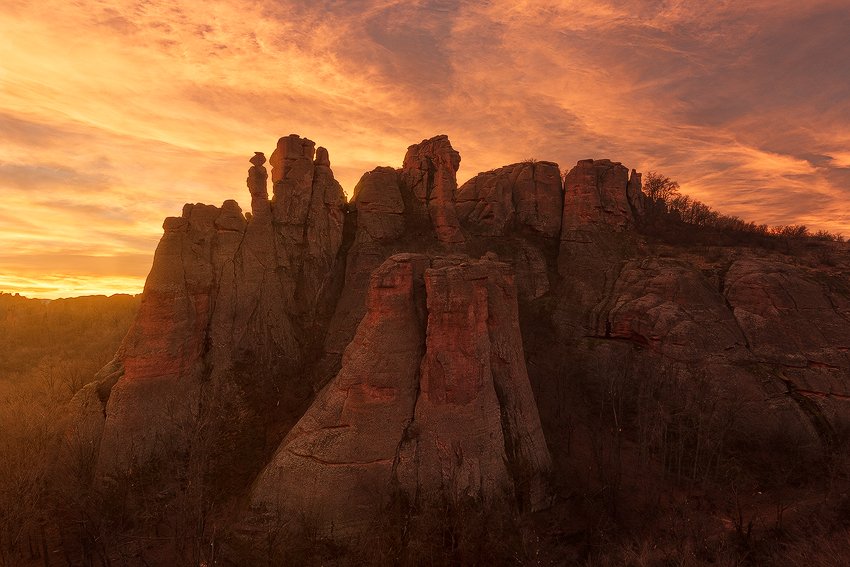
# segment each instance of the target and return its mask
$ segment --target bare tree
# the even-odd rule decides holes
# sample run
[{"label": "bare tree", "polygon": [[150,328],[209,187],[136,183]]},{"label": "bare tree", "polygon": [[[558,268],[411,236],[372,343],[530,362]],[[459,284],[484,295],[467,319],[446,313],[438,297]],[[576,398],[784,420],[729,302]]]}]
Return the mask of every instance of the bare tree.
[{"label": "bare tree", "polygon": [[669,205],[674,199],[680,195],[680,187],[679,183],[657,172],[651,171],[644,177],[643,191],[647,196],[655,201],[659,200]]}]

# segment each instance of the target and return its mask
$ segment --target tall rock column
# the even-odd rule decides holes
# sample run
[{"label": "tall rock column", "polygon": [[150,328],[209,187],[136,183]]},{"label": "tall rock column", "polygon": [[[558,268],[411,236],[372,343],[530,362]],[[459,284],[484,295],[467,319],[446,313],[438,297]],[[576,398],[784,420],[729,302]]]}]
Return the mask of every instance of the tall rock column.
[{"label": "tall rock column", "polygon": [[370,274],[392,255],[398,252],[422,251],[436,244],[442,248],[463,248],[465,241],[455,209],[456,175],[461,156],[453,149],[447,136],[440,135],[409,147],[405,156],[402,168],[380,167],[364,174],[356,186],[350,207],[352,214],[349,218],[356,231],[346,258],[345,284],[335,313],[331,321],[325,344],[325,356],[316,380],[324,382],[332,378],[339,369],[339,363],[344,347],[351,341],[358,324],[366,312],[364,302]]},{"label": "tall rock column", "polygon": [[457,244],[465,241],[455,209],[455,194],[457,190],[456,174],[460,163],[460,154],[453,149],[447,136],[440,135],[409,147],[403,162],[402,173],[405,184],[411,191],[419,211],[423,207],[430,219],[439,241],[448,244]]},{"label": "tall rock column", "polygon": [[630,230],[637,222],[636,212],[643,211],[643,201],[639,186],[641,175],[630,171],[620,163],[604,159],[595,160],[589,159],[580,161],[566,175],[564,181],[564,200],[558,268],[560,275],[565,278],[569,288],[574,295],[569,302],[561,302],[568,309],[580,304],[595,305],[613,285],[622,261],[629,256],[633,243]]},{"label": "tall rock column", "polygon": [[317,301],[325,289],[341,243],[344,217],[345,194],[331,172],[328,151],[321,147],[316,150],[314,141],[293,134],[279,139],[269,161],[272,167],[273,197],[271,206],[275,228],[278,273],[285,295],[294,301],[292,306],[308,326],[312,326]]},{"label": "tall rock column", "polygon": [[447,502],[458,506],[470,501],[533,511],[547,505],[546,474],[552,465],[525,367],[514,280],[510,266],[489,258],[475,260],[459,257],[429,259],[426,255],[398,254],[385,261],[371,276],[366,313],[344,355],[341,371],[324,389],[284,441],[253,487],[252,501],[256,509],[285,516],[306,517],[335,537],[362,536],[385,504],[399,493],[421,510]]},{"label": "tall rock column", "polygon": [[245,216],[236,201],[226,200],[220,208],[205,204],[185,205],[182,217],[168,217],[144,291],[139,313],[112,365],[124,374],[100,383],[106,416],[102,432],[99,465],[101,477],[124,473],[132,463],[141,464],[160,457],[178,469],[191,452],[192,436],[201,431],[218,431],[235,446],[218,445],[236,461],[245,454],[245,444],[257,445],[248,451],[262,452],[264,442],[276,447],[287,428],[293,423],[314,391],[304,375],[311,348],[320,344],[329,315],[317,316],[317,304],[332,277],[342,235],[344,193],[331,172],[326,150],[313,151],[313,142],[291,135],[280,140],[272,160],[275,198],[269,202],[266,157],[258,151],[250,160],[247,183],[251,196],[251,213]]},{"label": "tall rock column", "polygon": [[123,343],[121,363],[125,371],[110,391],[105,410],[106,416],[100,448],[99,471],[108,475],[127,470],[134,458],[143,461],[155,454],[169,454],[181,448],[174,445],[179,431],[196,416],[199,381],[205,370],[203,360],[214,294],[213,244],[216,232],[215,222],[221,211],[217,207],[198,204],[185,206],[181,217],[168,217],[164,223],[164,234],[157,248],[152,268],[146,282],[139,312]]}]

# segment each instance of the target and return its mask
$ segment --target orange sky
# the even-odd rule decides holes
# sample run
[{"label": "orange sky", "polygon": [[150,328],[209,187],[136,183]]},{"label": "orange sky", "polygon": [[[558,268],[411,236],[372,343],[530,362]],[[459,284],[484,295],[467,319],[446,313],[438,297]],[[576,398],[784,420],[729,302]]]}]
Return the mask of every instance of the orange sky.
[{"label": "orange sky", "polygon": [[658,170],[680,181],[685,191],[723,212],[770,224],[801,223],[850,235],[850,7],[845,0],[653,1],[356,1],[247,2],[234,0],[81,0],[76,2],[2,0],[0,16],[0,290],[41,297],[140,291],[166,216],[179,214],[184,201],[219,204],[228,197],[248,203],[244,180],[253,151],[271,152],[277,137],[297,132],[328,148],[335,174],[349,193],[362,173],[379,165],[399,166],[407,145],[442,132],[462,154],[460,182],[478,172],[531,157],[559,162],[566,169],[579,159],[608,157],[644,171]]}]

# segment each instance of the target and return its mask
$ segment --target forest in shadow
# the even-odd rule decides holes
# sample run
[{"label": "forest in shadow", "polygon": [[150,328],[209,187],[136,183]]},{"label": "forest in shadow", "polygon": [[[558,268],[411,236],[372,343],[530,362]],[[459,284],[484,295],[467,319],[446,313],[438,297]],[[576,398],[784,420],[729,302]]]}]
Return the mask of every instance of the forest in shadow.
[{"label": "forest in shadow", "polygon": [[0,456],[0,550],[0,565],[18,565],[30,559],[35,565],[47,564],[47,548],[52,545],[48,527],[54,507],[49,502],[53,485],[49,477],[50,467],[62,442],[62,419],[69,401],[82,386],[91,381],[96,372],[113,357],[135,316],[141,297],[128,295],[96,296],[54,300],[29,299],[15,294],[0,293]]}]

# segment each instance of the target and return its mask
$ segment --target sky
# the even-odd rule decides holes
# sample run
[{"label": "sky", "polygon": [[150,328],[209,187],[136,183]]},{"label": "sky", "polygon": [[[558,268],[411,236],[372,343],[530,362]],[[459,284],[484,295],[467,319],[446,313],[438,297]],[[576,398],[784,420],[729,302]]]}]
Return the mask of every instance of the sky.
[{"label": "sky", "polygon": [[179,215],[184,202],[220,203],[230,197],[247,206],[246,174],[253,151],[271,153],[278,138],[295,132],[329,149],[333,170],[349,195],[361,174],[380,165],[400,166],[407,146],[438,134],[447,134],[462,157],[459,182],[487,170],[530,158],[559,162],[563,171],[584,158],[609,158],[641,171],[658,171],[680,182],[683,191],[724,213],[767,224],[798,224],[850,235],[850,8],[848,0],[695,0],[433,1],[45,0],[2,0],[0,10],[0,291],[48,298],[141,291],[165,217]]}]

